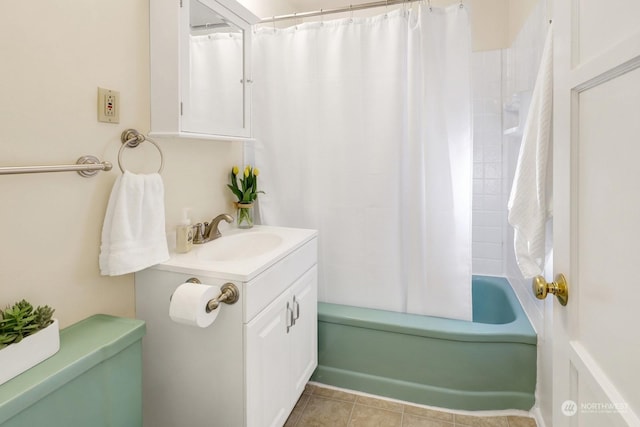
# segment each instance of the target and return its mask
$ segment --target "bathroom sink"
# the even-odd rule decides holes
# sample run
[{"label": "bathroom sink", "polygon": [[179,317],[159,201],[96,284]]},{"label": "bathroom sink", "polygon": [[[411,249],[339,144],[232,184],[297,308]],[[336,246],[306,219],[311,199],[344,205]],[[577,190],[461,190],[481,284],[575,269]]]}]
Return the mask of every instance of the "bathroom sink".
[{"label": "bathroom sink", "polygon": [[195,275],[204,274],[208,276],[228,280],[249,281],[318,235],[316,230],[258,225],[250,229],[233,229],[223,232],[221,237],[212,241],[194,246],[189,253],[172,253],[169,260],[157,265],[156,269],[178,272]]},{"label": "bathroom sink", "polygon": [[197,257],[203,261],[215,261],[219,262],[241,260],[251,258],[262,255],[275,249],[282,244],[283,238],[275,233],[258,231],[256,232],[248,232],[241,234],[233,234],[228,236],[224,236],[213,241],[205,244],[197,250]]}]

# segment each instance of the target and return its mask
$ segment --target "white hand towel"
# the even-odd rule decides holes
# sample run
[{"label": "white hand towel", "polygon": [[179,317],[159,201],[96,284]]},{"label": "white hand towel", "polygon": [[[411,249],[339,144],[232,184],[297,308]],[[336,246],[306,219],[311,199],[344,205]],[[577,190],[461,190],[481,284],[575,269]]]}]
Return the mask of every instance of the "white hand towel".
[{"label": "white hand towel", "polygon": [[115,182],[110,196],[103,225],[101,251],[99,259],[101,274],[113,276],[135,272],[169,259],[165,230],[164,191],[162,180],[159,174],[135,174],[125,171]]},{"label": "white hand towel", "polygon": [[508,205],[508,221],[515,228],[514,245],[517,263],[524,277],[527,278],[542,274],[545,260],[545,234],[546,222],[552,215],[552,184],[551,157],[553,74],[552,28],[550,24],[545,43],[540,66],[533,93],[528,116],[526,121],[517,165]]}]

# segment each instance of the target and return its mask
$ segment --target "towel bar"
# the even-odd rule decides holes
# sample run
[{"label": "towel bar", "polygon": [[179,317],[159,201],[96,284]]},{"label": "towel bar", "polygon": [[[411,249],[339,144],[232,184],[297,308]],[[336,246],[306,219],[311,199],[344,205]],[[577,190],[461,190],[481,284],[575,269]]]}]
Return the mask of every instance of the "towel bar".
[{"label": "towel bar", "polygon": [[112,164],[107,161],[100,162],[95,156],[87,155],[79,158],[75,165],[61,165],[39,166],[0,167],[0,175],[19,174],[58,172],[75,171],[80,175],[84,177],[90,177],[96,175],[98,171],[110,171],[112,168]]}]

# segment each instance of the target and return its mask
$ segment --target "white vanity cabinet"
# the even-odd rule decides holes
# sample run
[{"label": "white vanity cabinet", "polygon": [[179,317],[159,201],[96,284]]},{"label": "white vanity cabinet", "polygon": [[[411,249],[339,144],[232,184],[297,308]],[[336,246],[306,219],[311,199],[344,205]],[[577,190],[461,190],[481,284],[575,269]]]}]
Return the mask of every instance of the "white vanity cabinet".
[{"label": "white vanity cabinet", "polygon": [[284,424],[317,364],[317,270],[315,266],[299,278],[295,283],[245,326],[245,334],[247,384],[246,393],[247,417],[247,426],[280,426]]},{"label": "white vanity cabinet", "polygon": [[252,25],[260,20],[236,0],[152,0],[150,4],[150,43],[151,135],[159,137],[170,136],[222,140],[242,140],[251,138],[251,49]]},{"label": "white vanity cabinet", "polygon": [[[244,262],[226,261],[219,262],[203,261],[209,243],[196,248],[189,254],[176,254],[167,262],[137,273],[135,277],[136,317],[146,321],[147,333],[143,340],[143,418],[145,427],[202,427],[215,426],[252,427],[283,426],[317,365],[317,236],[315,231],[258,226],[250,231],[238,231],[237,235],[277,235],[282,237],[278,247],[263,256],[253,257]],[[228,282],[235,284],[240,292],[240,299],[234,305],[221,304],[216,320],[206,328],[178,324],[169,318],[169,300],[176,288],[192,277],[199,279],[203,284],[220,286]]]}]

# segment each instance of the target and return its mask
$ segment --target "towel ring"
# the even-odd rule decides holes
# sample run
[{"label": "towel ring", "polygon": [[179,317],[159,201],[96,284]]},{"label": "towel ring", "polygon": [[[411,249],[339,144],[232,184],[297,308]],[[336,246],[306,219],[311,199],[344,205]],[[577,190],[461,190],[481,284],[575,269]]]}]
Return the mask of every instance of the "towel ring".
[{"label": "towel ring", "polygon": [[153,144],[157,149],[160,155],[160,165],[158,173],[162,172],[164,165],[164,158],[163,153],[158,144],[152,140],[146,137],[135,129],[128,129],[123,131],[121,135],[121,139],[122,145],[119,150],[118,155],[118,164],[121,170],[124,174],[125,170],[122,165],[122,153],[126,147],[133,148],[137,147],[141,142],[147,141]]}]

